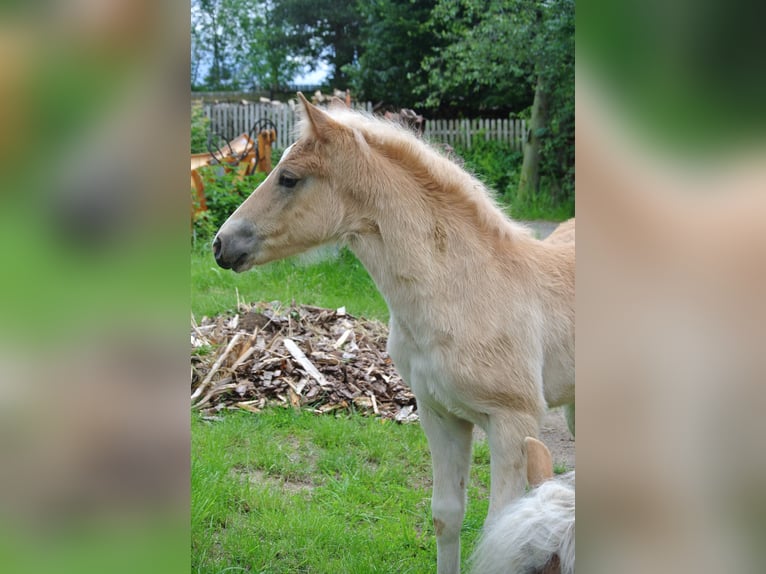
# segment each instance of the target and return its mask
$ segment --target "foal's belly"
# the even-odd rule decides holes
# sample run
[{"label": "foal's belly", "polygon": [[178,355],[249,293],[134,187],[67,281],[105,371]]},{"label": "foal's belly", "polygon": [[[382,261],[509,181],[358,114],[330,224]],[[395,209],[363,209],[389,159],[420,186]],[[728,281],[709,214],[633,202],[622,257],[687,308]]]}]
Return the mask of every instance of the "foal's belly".
[{"label": "foal's belly", "polygon": [[545,399],[549,407],[554,407],[575,403],[575,373],[574,344],[561,344],[556,348],[551,349],[545,354],[543,368],[543,386]]},{"label": "foal's belly", "polygon": [[543,382],[544,396],[548,407],[556,407],[575,402],[575,382],[574,365],[565,360],[561,361],[556,358],[545,362],[543,373]]},{"label": "foal's belly", "polygon": [[411,369],[410,378],[412,388],[420,404],[425,404],[436,410],[446,411],[460,418],[471,422],[485,429],[488,415],[473,397],[463,392],[470,385],[469,381],[462,380],[458,371],[450,367],[449,363],[441,353],[436,352],[432,354],[415,355],[410,358]]},{"label": "foal's belly", "polygon": [[394,319],[391,323],[388,350],[400,374],[416,395],[419,405],[427,404],[435,409],[445,411],[485,428],[489,417],[496,413],[517,410],[540,418],[547,403],[552,406],[574,402],[574,356],[565,347],[544,355],[540,344],[534,345],[534,338],[526,338],[501,332],[493,337],[460,342],[453,337],[430,332],[417,333],[412,326]]}]

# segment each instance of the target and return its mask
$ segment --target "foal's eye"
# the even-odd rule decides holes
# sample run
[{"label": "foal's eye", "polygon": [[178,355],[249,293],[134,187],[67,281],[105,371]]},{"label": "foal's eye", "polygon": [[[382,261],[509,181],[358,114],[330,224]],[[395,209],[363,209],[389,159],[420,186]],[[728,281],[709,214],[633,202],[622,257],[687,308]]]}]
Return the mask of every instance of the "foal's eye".
[{"label": "foal's eye", "polygon": [[288,172],[284,172],[280,174],[278,182],[280,186],[287,188],[291,188],[295,187],[299,180],[300,179]]}]

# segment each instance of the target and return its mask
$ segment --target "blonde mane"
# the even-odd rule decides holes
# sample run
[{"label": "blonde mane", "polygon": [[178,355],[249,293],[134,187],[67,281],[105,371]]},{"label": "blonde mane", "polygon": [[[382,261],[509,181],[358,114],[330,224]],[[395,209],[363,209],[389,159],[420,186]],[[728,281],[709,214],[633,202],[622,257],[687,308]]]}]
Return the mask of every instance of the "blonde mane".
[{"label": "blonde mane", "polygon": [[[459,166],[436,148],[402,125],[343,107],[331,107],[326,113],[340,124],[356,131],[379,158],[392,162],[417,181],[418,187],[426,197],[448,207],[450,215],[464,214],[478,224],[478,230],[506,239],[520,236],[531,237],[530,229],[509,217],[497,203],[495,191],[489,188],[475,176]],[[298,124],[298,134],[302,137],[309,137],[312,129],[304,117]]]}]

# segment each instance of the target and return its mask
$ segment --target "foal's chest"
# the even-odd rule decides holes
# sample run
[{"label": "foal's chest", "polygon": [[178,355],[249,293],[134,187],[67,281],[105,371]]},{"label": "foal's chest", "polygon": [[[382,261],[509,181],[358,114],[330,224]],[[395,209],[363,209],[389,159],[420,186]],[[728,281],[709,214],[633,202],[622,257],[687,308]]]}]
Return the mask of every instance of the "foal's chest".
[{"label": "foal's chest", "polygon": [[443,409],[472,422],[479,423],[483,416],[468,404],[460,389],[465,387],[464,375],[459,367],[459,351],[454,340],[446,334],[433,331],[418,333],[405,324],[392,320],[388,344],[388,351],[405,383],[411,387],[420,405],[426,403],[439,410]]},{"label": "foal's chest", "polygon": [[392,318],[391,326],[388,343],[388,351],[401,375],[409,385],[413,385],[413,379],[434,378],[450,378],[451,365],[444,358],[455,344],[447,334],[440,335],[432,329],[419,328],[406,321],[402,321]]}]

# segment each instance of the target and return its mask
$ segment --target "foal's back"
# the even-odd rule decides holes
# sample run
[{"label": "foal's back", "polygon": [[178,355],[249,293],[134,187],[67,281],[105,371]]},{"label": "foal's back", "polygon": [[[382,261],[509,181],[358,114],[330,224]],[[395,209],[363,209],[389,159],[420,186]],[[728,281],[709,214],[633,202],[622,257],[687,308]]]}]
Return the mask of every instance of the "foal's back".
[{"label": "foal's back", "polygon": [[553,244],[575,243],[575,218],[572,218],[560,224],[546,239],[546,242]]}]

